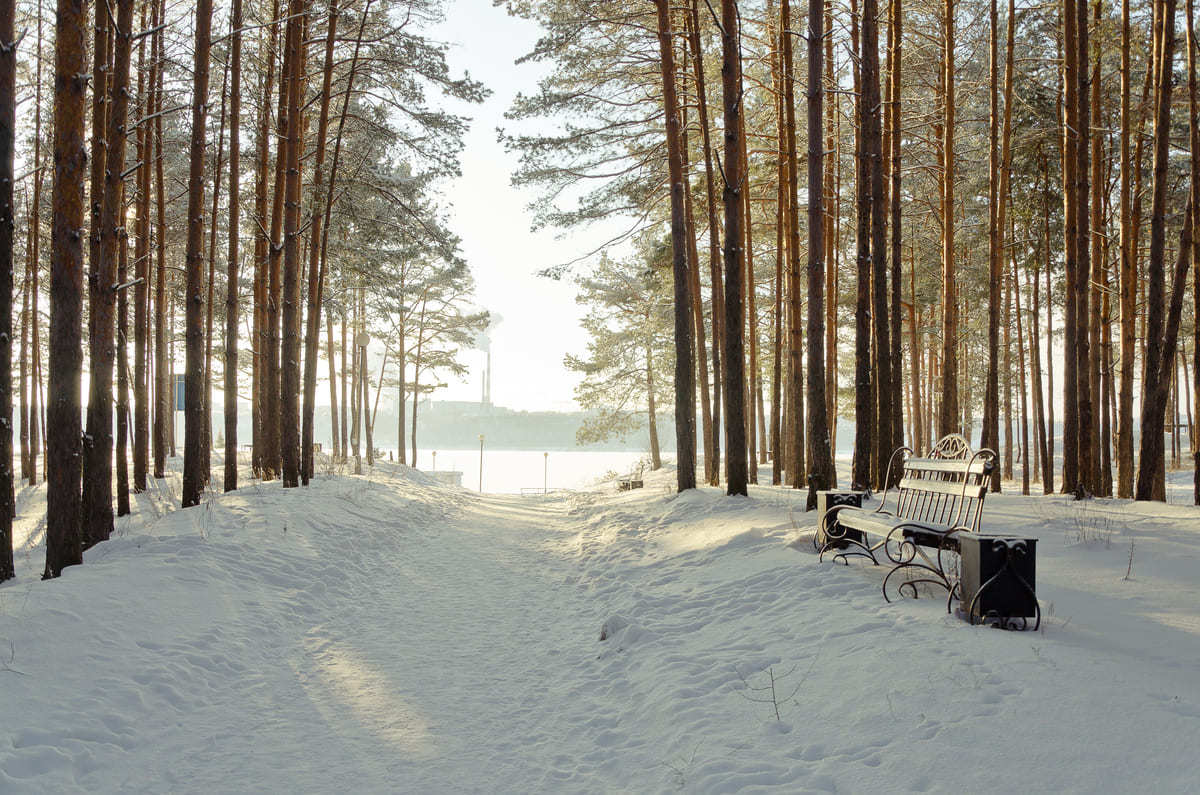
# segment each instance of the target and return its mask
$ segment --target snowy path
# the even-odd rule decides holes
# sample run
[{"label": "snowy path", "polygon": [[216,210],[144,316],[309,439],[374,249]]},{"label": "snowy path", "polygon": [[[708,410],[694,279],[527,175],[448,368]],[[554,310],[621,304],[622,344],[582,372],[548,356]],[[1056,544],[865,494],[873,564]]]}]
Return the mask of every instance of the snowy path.
[{"label": "snowy path", "polygon": [[[484,496],[442,488],[410,470],[382,466],[369,477],[320,477],[306,490],[254,484],[193,510],[166,512],[170,490],[138,499],[138,512],[58,582],[40,583],[36,527],[26,531],[17,581],[0,587],[0,792],[568,792],[1187,791],[1200,774],[1200,598],[1198,509],[1094,502],[1084,517],[1068,500],[1003,496],[989,501],[993,526],[1039,534],[1039,589],[1048,617],[1040,633],[1007,633],[975,628],[947,615],[938,599],[888,605],[878,596],[878,569],[821,565],[807,549],[796,493],[761,487],[746,501],[707,488],[676,497],[658,473],[637,493],[538,498]],[[1080,526],[1114,534],[1107,543],[1064,543]],[[761,699],[772,672],[778,676],[780,720]],[[1135,577],[1124,581],[1128,539],[1136,537]]]}]

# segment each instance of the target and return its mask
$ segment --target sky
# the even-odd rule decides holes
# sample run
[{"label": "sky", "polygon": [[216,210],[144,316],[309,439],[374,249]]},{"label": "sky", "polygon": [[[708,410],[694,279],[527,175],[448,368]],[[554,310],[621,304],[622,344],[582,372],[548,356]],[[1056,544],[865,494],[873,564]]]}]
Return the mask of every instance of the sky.
[{"label": "sky", "polygon": [[[526,207],[535,194],[511,187],[510,176],[518,161],[497,140],[496,128],[508,124],[503,116],[518,91],[533,92],[545,65],[517,65],[513,62],[530,50],[540,34],[538,26],[493,7],[491,0],[452,0],[447,3],[447,19],[432,33],[450,44],[448,59],[455,72],[466,71],[494,92],[482,106],[450,102],[446,107],[473,118],[462,157],[462,177],[447,186],[443,199],[450,207],[450,227],[462,238],[462,249],[477,281],[477,302],[501,319],[492,331],[492,401],[499,405],[520,410],[575,410],[573,391],[577,378],[562,366],[565,353],[585,353],[587,336],[579,325],[583,309],[575,304],[575,287],[569,280],[556,281],[536,275],[545,267],[570,260],[594,248],[604,239],[603,230],[585,230],[557,240],[558,230],[531,232],[531,216]],[[485,356],[473,350],[465,355],[471,371],[465,383],[454,380],[433,395],[440,400],[480,400]]]}]

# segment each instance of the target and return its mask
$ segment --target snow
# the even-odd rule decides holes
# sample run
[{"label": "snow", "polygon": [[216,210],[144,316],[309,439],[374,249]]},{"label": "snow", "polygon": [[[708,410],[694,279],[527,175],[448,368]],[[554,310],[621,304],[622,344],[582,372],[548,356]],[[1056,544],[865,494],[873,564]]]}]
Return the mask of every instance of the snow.
[{"label": "snow", "polygon": [[1194,791],[1200,768],[1200,508],[1057,497],[990,496],[984,511],[985,531],[1036,535],[1042,630],[1003,633],[947,615],[943,598],[884,602],[879,590],[883,569],[819,563],[809,544],[816,516],[803,513],[803,494],[760,485],[739,499],[707,487],[675,496],[672,471],[646,474],[646,488],[619,494],[611,483],[573,494],[530,497],[482,495],[442,485],[406,467],[380,464],[363,477],[322,472],[307,489],[244,479],[245,488],[178,512],[178,459],[168,478],[135,499],[135,513],[57,581],[41,582],[44,486],[18,493],[18,579],[0,587],[0,792],[204,792],[323,791],[407,792],[1059,791]]}]

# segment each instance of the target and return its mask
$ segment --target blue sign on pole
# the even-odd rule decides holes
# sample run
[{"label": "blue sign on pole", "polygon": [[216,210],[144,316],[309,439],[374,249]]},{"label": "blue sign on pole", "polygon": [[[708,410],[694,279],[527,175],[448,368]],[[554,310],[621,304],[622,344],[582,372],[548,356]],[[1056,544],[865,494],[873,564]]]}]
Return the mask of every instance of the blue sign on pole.
[{"label": "blue sign on pole", "polygon": [[175,411],[185,411],[185,374],[176,374],[174,384],[175,388],[174,392],[175,396]]}]

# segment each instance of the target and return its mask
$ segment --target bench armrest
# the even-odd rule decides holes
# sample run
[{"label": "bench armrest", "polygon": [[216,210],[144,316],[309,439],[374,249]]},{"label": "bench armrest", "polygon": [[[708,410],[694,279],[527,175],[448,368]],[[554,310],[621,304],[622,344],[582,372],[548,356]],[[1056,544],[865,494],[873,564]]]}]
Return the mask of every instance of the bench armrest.
[{"label": "bench armrest", "polygon": [[[892,474],[898,455],[902,460],[905,453],[912,455],[913,450],[906,446],[902,446],[893,451],[889,460],[885,477],[883,494],[876,512],[885,512],[884,510],[888,493],[893,481]],[[901,464],[900,473],[903,473],[903,464]],[[898,482],[899,478],[898,479],[894,482]]]}]

